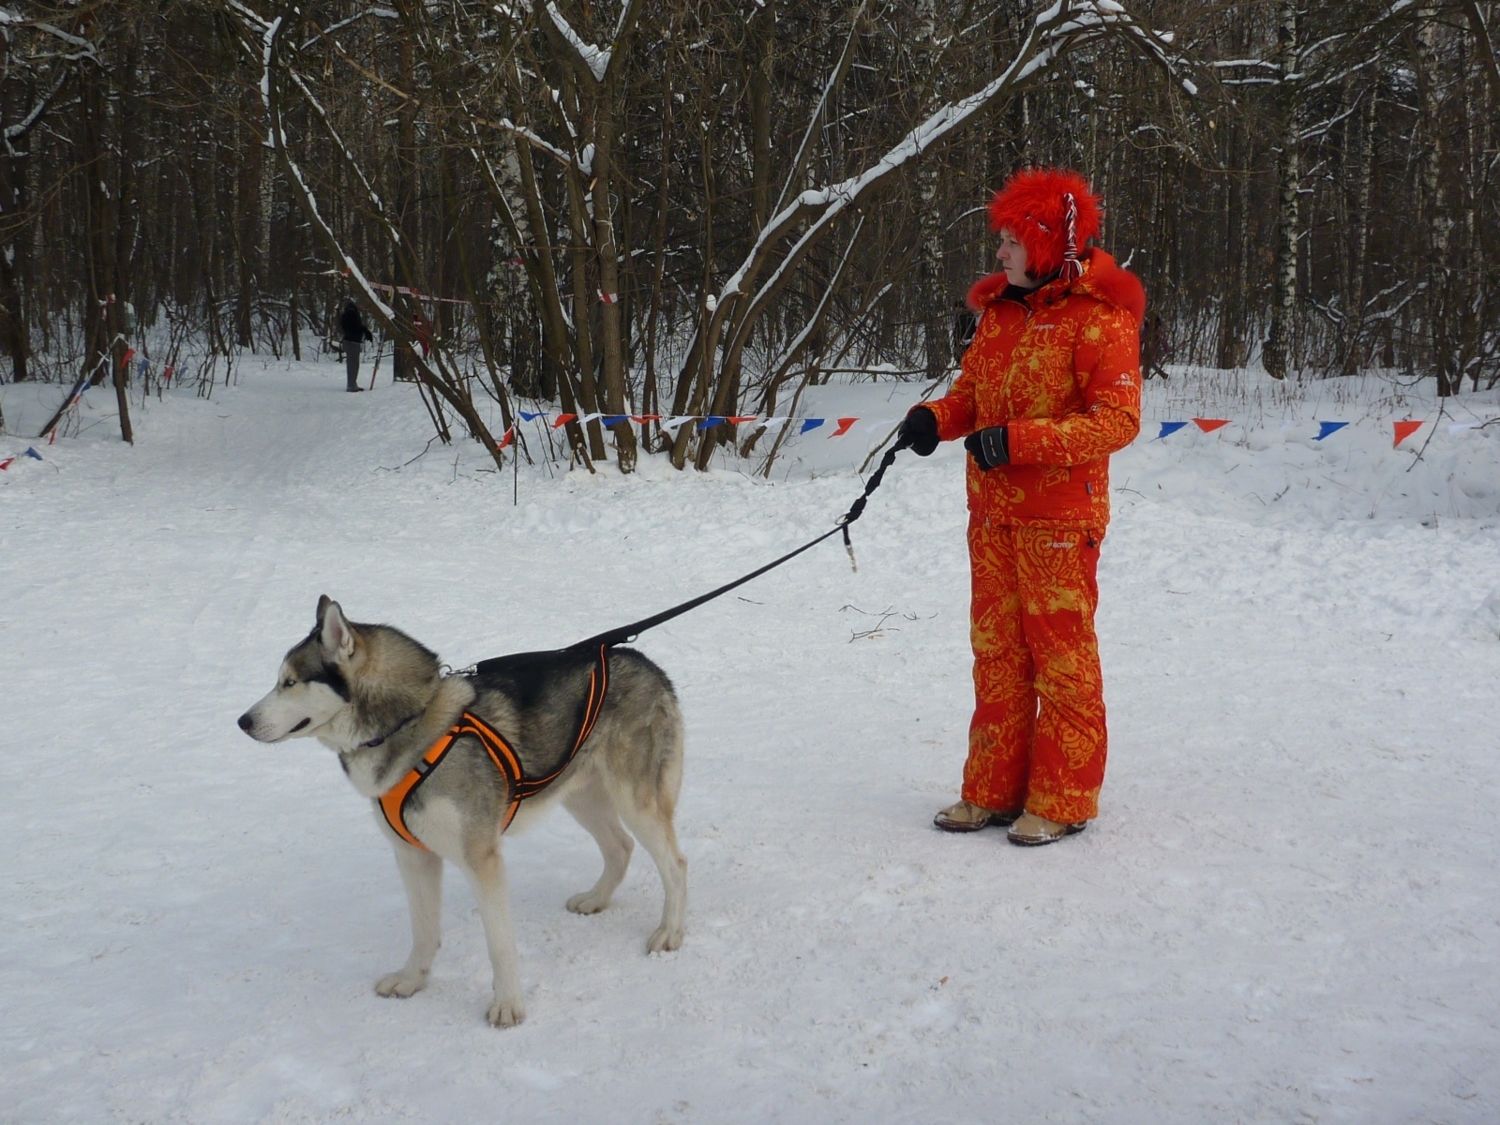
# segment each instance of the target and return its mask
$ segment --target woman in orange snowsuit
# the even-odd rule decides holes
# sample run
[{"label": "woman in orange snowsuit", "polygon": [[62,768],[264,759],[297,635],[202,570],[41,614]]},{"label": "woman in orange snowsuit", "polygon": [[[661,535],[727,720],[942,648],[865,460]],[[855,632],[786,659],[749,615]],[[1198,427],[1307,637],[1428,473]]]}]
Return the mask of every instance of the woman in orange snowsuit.
[{"label": "woman in orange snowsuit", "polygon": [[1139,328],[1146,304],[1141,283],[1101,249],[1081,249],[1099,230],[1098,200],[1077,173],[1034,168],[1015,175],[990,203],[991,225],[1002,233],[998,257],[1005,271],[980,280],[968,295],[980,323],[949,394],[909,412],[900,439],[925,456],[942,440],[966,439],[975,696],[961,802],[937,814],[936,825],[955,832],[1008,824],[1012,843],[1045,844],[1082,829],[1096,814],[1107,752],[1100,666],[1093,621],[1097,601],[1096,566],[1109,514],[1108,457],[1137,436],[1140,416]]}]

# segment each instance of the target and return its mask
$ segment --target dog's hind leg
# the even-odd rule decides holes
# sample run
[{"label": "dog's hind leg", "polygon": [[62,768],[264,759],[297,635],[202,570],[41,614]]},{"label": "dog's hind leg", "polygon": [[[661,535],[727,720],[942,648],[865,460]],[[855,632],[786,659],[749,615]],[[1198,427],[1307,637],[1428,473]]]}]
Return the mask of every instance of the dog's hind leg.
[{"label": "dog's hind leg", "polygon": [[653,857],[661,877],[664,889],[664,906],[661,924],[648,940],[647,951],[651,953],[674,950],[680,947],[684,936],[687,886],[686,873],[687,863],[678,846],[672,819],[674,800],[667,792],[652,793],[645,802],[635,800],[636,792],[628,791],[619,795],[615,804],[626,825]]},{"label": "dog's hind leg", "polygon": [[382,996],[408,997],[425,987],[432,964],[441,942],[442,859],[433,853],[413,847],[404,842],[393,842],[396,860],[407,893],[412,934],[412,948],[405,966],[400,970],[382,977],[375,985],[376,992]]},{"label": "dog's hind leg", "polygon": [[497,839],[484,850],[468,854],[469,865],[465,870],[477,897],[493,972],[493,1001],[486,1014],[490,1024],[497,1027],[510,1027],[520,1024],[525,1018],[524,1002],[519,970],[519,960],[512,923],[505,867]]},{"label": "dog's hind leg", "polygon": [[604,910],[626,874],[635,842],[622,826],[614,805],[598,777],[594,776],[563,800],[564,806],[595,840],[602,853],[604,868],[592,890],[574,895],[567,900],[567,910],[581,914],[592,914]]}]

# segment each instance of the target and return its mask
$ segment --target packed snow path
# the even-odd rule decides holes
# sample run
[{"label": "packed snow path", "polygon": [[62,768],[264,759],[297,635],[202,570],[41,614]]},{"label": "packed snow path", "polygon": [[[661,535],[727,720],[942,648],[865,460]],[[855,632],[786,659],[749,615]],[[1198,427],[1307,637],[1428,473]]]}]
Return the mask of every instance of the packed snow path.
[{"label": "packed snow path", "polygon": [[[1140,443],[1115,459],[1116,517],[1103,551],[1100,629],[1110,709],[1111,761],[1099,819],[1083,835],[1035,851],[1008,847],[999,831],[948,837],[929,818],[957,794],[969,705],[961,449],[900,459],[854,532],[859,572],[833,543],[641,639],[675,680],[688,722],[687,772],[678,823],[690,879],[688,941],[676,955],[644,956],[662,902],[658,877],[641,849],[611,909],[594,918],[566,914],[562,902],[597,877],[598,850],[564,812],[506,846],[529,1020],[505,1033],[483,1023],[491,975],[471,892],[451,872],[432,986],[410,1001],[377,999],[371,985],[407,955],[407,909],[389,849],[327,751],[311,740],[263,747],[234,728],[328,592],[357,620],[395,623],[454,663],[563,643],[650,613],[734,576],[824,529],[859,490],[848,449],[842,471],[762,483],[725,471],[677,474],[650,459],[638,478],[525,471],[513,491],[471,444],[422,452],[427,419],[407,387],[346,396],[338,367],[246,367],[238,385],[205,401],[183,392],[139,415],[135,449],[111,440],[107,421],[17,464],[0,489],[6,848],[0,861],[0,1122],[1143,1122],[1493,1122],[1500,1114],[1500,727],[1497,716],[1500,527],[1481,481],[1497,479],[1494,426],[1446,452],[1477,511],[1459,519],[1380,514],[1410,457],[1385,463],[1388,434],[1300,484],[1312,446],[1261,442]],[[12,429],[38,426],[61,389],[5,388]],[[888,387],[844,388],[873,414],[900,414]]]}]

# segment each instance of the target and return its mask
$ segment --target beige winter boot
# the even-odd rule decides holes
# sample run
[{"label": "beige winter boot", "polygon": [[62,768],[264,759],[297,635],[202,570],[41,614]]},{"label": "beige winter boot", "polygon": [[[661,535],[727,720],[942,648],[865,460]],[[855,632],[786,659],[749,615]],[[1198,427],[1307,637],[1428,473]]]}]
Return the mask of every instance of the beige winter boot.
[{"label": "beige winter boot", "polygon": [[951,832],[973,832],[990,825],[1007,826],[1013,823],[1021,814],[1019,810],[1013,811],[992,810],[961,800],[935,814],[934,823],[940,829]]},{"label": "beige winter boot", "polygon": [[1067,835],[1079,833],[1085,829],[1087,822],[1063,823],[1054,821],[1029,813],[1024,813],[1016,819],[1009,829],[1007,837],[1010,842],[1022,846],[1037,846],[1053,843]]}]

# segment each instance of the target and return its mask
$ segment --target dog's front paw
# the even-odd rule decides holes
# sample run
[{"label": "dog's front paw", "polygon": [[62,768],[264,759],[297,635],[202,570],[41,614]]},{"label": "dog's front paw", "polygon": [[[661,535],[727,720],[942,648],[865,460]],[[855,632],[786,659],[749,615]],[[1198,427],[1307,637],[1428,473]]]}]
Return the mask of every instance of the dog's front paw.
[{"label": "dog's front paw", "polygon": [[603,910],[608,906],[609,898],[590,891],[577,894],[567,900],[566,907],[570,912],[587,915],[597,913]]},{"label": "dog's front paw", "polygon": [[426,986],[428,976],[426,972],[419,973],[403,970],[383,976],[375,985],[375,991],[382,997],[408,998]]},{"label": "dog's front paw", "polygon": [[496,998],[488,1009],[487,1018],[491,1026],[502,1028],[514,1027],[523,1022],[525,1018],[524,1004],[518,999],[504,999]]},{"label": "dog's front paw", "polygon": [[648,940],[647,949],[648,954],[678,950],[683,942],[684,932],[682,927],[673,927],[664,924],[656,930]]}]

